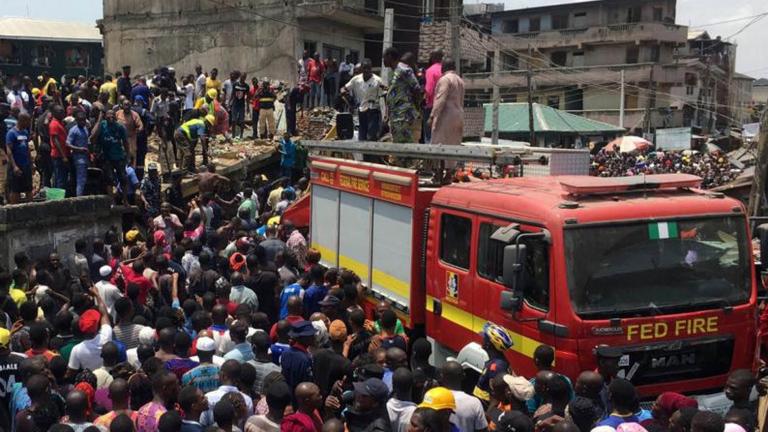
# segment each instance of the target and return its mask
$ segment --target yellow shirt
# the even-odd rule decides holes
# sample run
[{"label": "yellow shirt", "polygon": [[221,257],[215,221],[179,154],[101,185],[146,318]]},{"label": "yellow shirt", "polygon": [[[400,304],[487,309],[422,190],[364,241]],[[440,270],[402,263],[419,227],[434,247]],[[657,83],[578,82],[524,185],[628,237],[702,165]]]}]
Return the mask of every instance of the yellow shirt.
[{"label": "yellow shirt", "polygon": [[109,93],[109,103],[113,105],[117,104],[117,85],[113,82],[106,82],[102,84],[99,90],[100,93]]},{"label": "yellow shirt", "polygon": [[221,92],[222,86],[222,82],[216,79],[211,79],[209,76],[206,80],[206,91],[212,89],[216,89],[220,94]]},{"label": "yellow shirt", "polygon": [[280,215],[276,215],[278,216],[273,216],[272,218],[268,219],[267,226],[278,226],[280,223],[280,219],[281,219]]},{"label": "yellow shirt", "polygon": [[9,293],[13,301],[16,303],[17,307],[21,306],[21,305],[27,301],[27,298],[25,293],[23,290],[15,288],[11,288],[10,290],[9,288]]}]

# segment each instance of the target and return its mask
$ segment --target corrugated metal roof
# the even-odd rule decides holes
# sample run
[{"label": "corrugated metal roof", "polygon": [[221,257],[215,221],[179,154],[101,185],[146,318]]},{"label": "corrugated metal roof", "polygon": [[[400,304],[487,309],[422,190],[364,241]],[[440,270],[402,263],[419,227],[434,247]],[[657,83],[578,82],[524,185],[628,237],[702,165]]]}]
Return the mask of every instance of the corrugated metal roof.
[{"label": "corrugated metal roof", "polygon": [[[624,132],[624,129],[610,124],[592,120],[547,106],[533,103],[534,131],[539,132],[551,132],[584,134],[610,132]],[[504,103],[499,106],[499,133],[529,133],[528,103]],[[486,132],[492,132],[492,112],[493,108],[491,104],[485,104],[484,128]]]},{"label": "corrugated metal roof", "polygon": [[689,30],[687,34],[687,39],[689,40],[698,39],[698,38],[706,35],[706,39],[710,39],[710,37],[706,31],[700,30]]},{"label": "corrugated metal roof", "polygon": [[37,20],[24,18],[6,17],[0,19],[0,39],[37,40],[41,40],[71,42],[102,42],[102,36],[95,24],[91,25],[71,22],[64,22]]}]

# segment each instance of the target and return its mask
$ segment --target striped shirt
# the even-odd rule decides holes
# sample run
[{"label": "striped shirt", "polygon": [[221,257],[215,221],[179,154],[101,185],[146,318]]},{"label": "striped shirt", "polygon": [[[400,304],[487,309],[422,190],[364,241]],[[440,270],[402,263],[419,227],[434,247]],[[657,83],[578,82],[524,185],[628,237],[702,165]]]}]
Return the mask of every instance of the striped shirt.
[{"label": "striped shirt", "polygon": [[139,333],[145,327],[141,325],[132,323],[126,324],[120,324],[114,327],[113,331],[114,339],[118,340],[126,346],[126,350],[138,347],[140,345],[139,338]]}]

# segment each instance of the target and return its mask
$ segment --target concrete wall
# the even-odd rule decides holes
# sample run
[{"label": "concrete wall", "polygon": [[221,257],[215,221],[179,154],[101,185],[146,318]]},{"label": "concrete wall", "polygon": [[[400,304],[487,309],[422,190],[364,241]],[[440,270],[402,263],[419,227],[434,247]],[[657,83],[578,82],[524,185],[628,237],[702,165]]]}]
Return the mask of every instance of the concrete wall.
[{"label": "concrete wall", "polygon": [[[314,18],[312,19],[304,19],[298,20],[302,30],[298,33],[296,44],[294,48],[295,57],[300,58],[304,48],[304,42],[308,41],[317,42],[317,52],[323,53],[323,45],[331,45],[343,49],[343,56],[349,54],[351,49],[358,52],[360,56],[360,61],[363,58],[365,49],[365,33],[357,29],[339,25],[324,19]],[[344,60],[344,57],[336,59],[340,62]],[[326,56],[321,54],[323,58]]]},{"label": "concrete wall", "polygon": [[111,200],[105,196],[90,196],[49,202],[5,206],[0,208],[0,264],[7,269],[14,268],[13,257],[16,252],[26,251],[33,260],[45,259],[54,249],[60,254],[64,262],[74,251],[74,244],[77,239],[84,238],[89,244],[95,237],[102,237],[113,226],[121,229],[121,212],[111,210]]}]

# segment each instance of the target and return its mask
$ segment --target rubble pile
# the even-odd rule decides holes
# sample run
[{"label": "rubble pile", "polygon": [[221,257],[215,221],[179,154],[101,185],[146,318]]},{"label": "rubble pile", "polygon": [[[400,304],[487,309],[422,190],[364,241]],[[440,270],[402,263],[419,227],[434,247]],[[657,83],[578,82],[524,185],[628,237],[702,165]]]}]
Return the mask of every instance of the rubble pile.
[{"label": "rubble pile", "polygon": [[303,136],[309,139],[318,140],[323,139],[335,124],[337,111],[329,107],[319,107],[311,110],[305,115],[300,115],[297,121],[297,126],[298,130],[303,132]]},{"label": "rubble pile", "polygon": [[[274,152],[276,143],[269,140],[256,140],[248,139],[227,141],[223,136],[218,136],[210,142],[209,149],[210,155],[214,163],[222,167],[232,165],[243,160],[255,158],[264,154]],[[159,157],[159,139],[153,136],[148,142],[149,152],[146,157],[146,164],[153,162],[160,164]],[[196,147],[196,166],[202,165],[202,146],[198,144]]]}]

